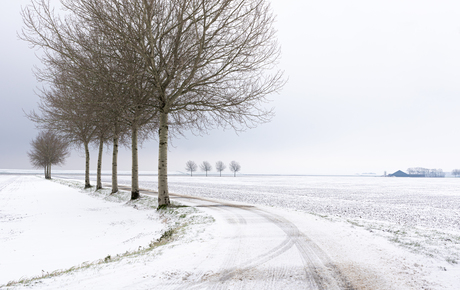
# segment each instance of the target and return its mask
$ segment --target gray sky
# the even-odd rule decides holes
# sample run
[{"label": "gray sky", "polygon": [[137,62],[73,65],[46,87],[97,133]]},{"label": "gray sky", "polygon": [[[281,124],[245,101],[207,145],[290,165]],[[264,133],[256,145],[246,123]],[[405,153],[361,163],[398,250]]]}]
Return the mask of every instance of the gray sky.
[{"label": "gray sky", "polygon": [[[231,131],[215,130],[204,136],[187,135],[187,138],[175,139],[169,155],[169,171],[183,171],[187,160],[215,162],[221,160],[227,163],[233,160],[241,162],[243,173],[318,174],[350,174],[370,172],[381,174],[411,167],[441,168],[447,171],[460,167],[460,132],[457,128],[460,120],[460,1],[399,1],[334,0],[318,1],[272,0],[272,6],[278,16],[276,25],[283,54],[280,65],[289,81],[281,93],[271,96],[277,115],[271,122],[237,135]],[[33,51],[24,42],[17,40],[16,33],[21,27],[20,7],[29,1],[7,0],[0,11],[0,34],[2,41],[0,48],[0,137],[0,168],[23,169],[31,168],[26,153],[30,148],[29,143],[37,134],[33,124],[25,118],[23,112],[35,108],[38,98],[33,92],[37,84],[31,70],[33,65],[39,65]],[[140,152],[140,170],[157,170],[157,144],[153,141],[145,144]],[[63,169],[84,169],[84,161],[82,152],[74,151]],[[123,151],[120,157],[120,170],[130,170],[129,151]],[[110,154],[105,156],[104,169],[110,170]],[[92,154],[92,169],[95,169],[96,153]]]}]

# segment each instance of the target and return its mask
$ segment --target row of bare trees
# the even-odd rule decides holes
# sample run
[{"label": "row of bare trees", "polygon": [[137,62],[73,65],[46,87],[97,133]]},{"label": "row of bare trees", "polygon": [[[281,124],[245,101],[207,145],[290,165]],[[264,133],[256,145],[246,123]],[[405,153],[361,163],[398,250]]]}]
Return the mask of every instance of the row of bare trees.
[{"label": "row of bare trees", "polygon": [[118,143],[123,142],[131,145],[132,161],[131,199],[139,198],[138,173],[138,141],[154,137],[158,139],[158,207],[169,205],[167,174],[168,144],[170,138],[188,131],[200,133],[216,127],[243,130],[272,119],[272,110],[264,107],[267,96],[279,90],[283,86],[282,73],[273,68],[280,54],[273,26],[274,18],[267,0],[59,0],[63,13],[57,13],[47,0],[32,0],[22,11],[25,26],[19,36],[33,47],[41,49],[40,58],[44,68],[34,70],[37,78],[45,84],[39,92],[40,101],[38,111],[29,113],[28,117],[36,123],[38,128],[56,133],[72,145],[85,148],[85,186],[89,187],[89,145],[95,143],[99,146],[97,187],[101,187],[100,166],[104,144],[111,144],[113,148],[112,173],[112,191],[117,192],[117,165]]},{"label": "row of bare trees", "polygon": [[[197,164],[193,161],[189,160],[186,163],[185,171],[190,172],[191,177],[192,175],[193,177],[193,172],[197,171],[198,168]],[[236,177],[236,173],[240,171],[241,167],[239,163],[235,161],[230,161],[229,166],[230,171],[234,173],[234,177]],[[211,164],[207,161],[203,161],[199,166],[201,170],[202,171],[206,173],[207,177],[209,172],[213,169],[212,168]],[[225,164],[221,161],[217,161],[215,167],[216,165],[216,171],[220,173],[220,177],[223,171],[227,168]]]}]

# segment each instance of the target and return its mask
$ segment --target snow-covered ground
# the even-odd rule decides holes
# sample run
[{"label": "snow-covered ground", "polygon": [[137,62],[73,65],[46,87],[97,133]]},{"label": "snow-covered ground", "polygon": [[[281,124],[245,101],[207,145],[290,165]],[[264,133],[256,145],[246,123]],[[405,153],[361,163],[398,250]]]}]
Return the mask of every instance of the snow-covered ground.
[{"label": "snow-covered ground", "polygon": [[[130,197],[119,195],[111,197],[91,195],[89,191],[84,193],[71,187],[33,176],[0,175],[0,285],[25,277],[40,276],[58,270],[66,269],[105,258],[109,256],[114,257],[118,254],[135,251],[160,237],[162,233],[168,225],[161,221],[161,216],[154,210],[139,210],[133,209],[133,205],[127,205],[126,201]],[[135,207],[149,208],[141,203]]]},{"label": "snow-covered ground", "polygon": [[[345,221],[357,227],[361,227],[415,253],[449,262],[447,267],[440,265],[441,269],[450,269],[459,274],[460,254],[460,179],[452,178],[399,178],[340,176],[242,176],[235,178],[231,177],[177,176],[169,177],[171,192],[201,197],[216,198],[282,208],[288,208],[321,216],[330,220]],[[156,176],[141,176],[141,187],[153,189],[157,188]],[[122,177],[120,181],[129,184],[129,179]]]},{"label": "snow-covered ground", "polygon": [[[459,179],[412,179],[345,177],[305,177],[267,176],[231,178],[170,176],[170,191],[178,194],[217,199],[216,201],[174,196],[173,200],[193,207],[173,209],[166,213],[158,213],[144,197],[138,204],[126,203],[126,196],[111,197],[106,194],[79,190],[31,176],[0,176],[0,284],[26,276],[41,275],[43,270],[49,272],[96,261],[147,245],[161,235],[166,227],[177,226],[182,221],[192,220],[175,240],[157,248],[86,267],[65,272],[60,275],[17,285],[13,288],[57,289],[460,289],[459,245],[460,241],[459,214]],[[140,183],[143,188],[156,188],[156,176],[143,176]],[[120,176],[120,183],[130,184],[129,178]],[[73,185],[70,181],[62,180],[62,184]],[[132,221],[130,225],[122,225],[125,220]],[[9,267],[14,264],[22,265],[22,268]],[[234,206],[224,201],[235,200]],[[350,283],[354,288],[346,288]]]}]

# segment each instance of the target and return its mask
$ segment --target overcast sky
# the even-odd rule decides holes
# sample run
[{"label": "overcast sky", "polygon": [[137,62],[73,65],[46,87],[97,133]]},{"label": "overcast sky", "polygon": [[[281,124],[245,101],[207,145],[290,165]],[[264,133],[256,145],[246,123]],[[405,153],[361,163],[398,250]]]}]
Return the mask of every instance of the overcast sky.
[{"label": "overcast sky", "polygon": [[[280,66],[289,80],[281,93],[270,97],[277,116],[271,122],[237,135],[232,131],[215,130],[204,136],[189,135],[185,138],[175,139],[169,154],[169,172],[183,171],[187,160],[215,162],[221,160],[227,163],[233,160],[240,162],[243,173],[312,174],[349,174],[373,172],[378,174],[414,167],[440,168],[448,172],[460,165],[460,1],[388,0],[384,1],[330,0],[319,1],[273,0],[271,5],[277,16],[276,26],[282,50]],[[0,48],[0,169],[31,169],[26,152],[30,149],[29,143],[37,134],[33,123],[24,117],[23,110],[27,112],[35,108],[38,98],[33,91],[38,85],[32,73],[32,66],[40,64],[26,42],[18,40],[16,34],[21,28],[20,8],[30,1],[7,0],[0,11],[0,34],[2,41]],[[140,151],[140,170],[156,171],[158,145],[154,141],[146,143]],[[62,169],[84,169],[83,152],[74,151]],[[129,152],[125,150],[120,155],[119,169],[128,171],[131,166]],[[110,170],[110,153],[104,156],[104,170]],[[92,156],[92,170],[97,157],[95,150]]]}]

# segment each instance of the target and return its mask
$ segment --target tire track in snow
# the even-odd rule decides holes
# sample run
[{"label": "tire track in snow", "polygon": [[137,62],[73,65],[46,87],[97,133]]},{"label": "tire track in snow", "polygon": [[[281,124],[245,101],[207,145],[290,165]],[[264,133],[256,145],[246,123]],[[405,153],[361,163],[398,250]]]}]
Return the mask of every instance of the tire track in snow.
[{"label": "tire track in snow", "polygon": [[[218,214],[225,217],[226,222],[233,225],[237,225],[233,234],[232,235],[232,239],[230,243],[230,248],[226,249],[227,254],[220,268],[223,272],[228,271],[237,265],[237,255],[233,254],[240,251],[241,243],[241,239],[243,238],[244,228],[243,228],[248,222],[240,215],[229,216],[228,213],[235,214],[224,207],[209,205],[202,205],[196,207],[206,207],[210,208]],[[190,284],[184,285],[184,283],[179,284],[176,282],[172,282],[166,285],[162,285],[162,288],[167,289],[185,289],[189,290],[198,289],[216,289],[211,281],[199,282],[198,283],[194,281]],[[204,270],[198,270],[193,276],[208,280],[211,278],[216,277],[216,273],[209,274],[209,272]],[[224,245],[218,243],[214,243],[214,250],[218,250],[219,246],[221,249]],[[199,262],[196,268],[205,263],[206,260]],[[214,256],[219,251],[213,253]]]},{"label": "tire track in snow", "polygon": [[[187,289],[212,289],[216,290],[228,288],[227,282],[233,278],[244,274],[276,258],[295,246],[304,265],[305,279],[307,289],[354,289],[350,282],[343,276],[338,268],[324,251],[300,231],[293,223],[278,215],[254,207],[242,206],[206,199],[186,196],[187,199],[213,202],[218,204],[215,208],[225,209],[237,217],[239,226],[248,224],[238,211],[246,211],[264,218],[279,228],[285,233],[286,237],[281,243],[260,255],[239,264],[235,267],[233,264],[239,251],[230,251],[230,255],[235,257],[228,257],[221,267],[222,270],[217,283],[209,281],[195,285]],[[269,289],[276,285],[276,281],[285,278],[287,272],[293,270],[286,267],[282,268],[276,268],[268,273],[262,273],[260,278]],[[241,289],[244,289],[244,279],[240,278],[242,282]],[[178,197],[186,197],[181,195],[171,194],[171,196]],[[198,205],[195,207],[211,207]]]},{"label": "tire track in snow", "polygon": [[[231,243],[231,247],[228,251],[226,258],[221,267],[222,271],[222,276],[219,280],[219,282],[225,281],[224,277],[229,273],[237,266],[239,257],[234,253],[240,253],[242,245],[242,240],[244,236],[247,222],[241,215],[234,213],[233,212],[234,218],[227,216],[227,221],[235,225],[236,231]],[[227,212],[231,212],[229,210],[224,208]]]},{"label": "tire track in snow", "polygon": [[[218,282],[224,282],[229,280],[240,273],[247,273],[251,270],[283,254],[295,245],[305,266],[305,273],[308,289],[354,289],[352,286],[333,263],[329,257],[314,243],[299,231],[295,225],[282,217],[256,208],[243,208],[243,209],[259,215],[265,218],[277,226],[284,231],[287,237],[281,244],[254,258],[240,264],[237,268],[224,272]],[[261,280],[269,278],[274,283],[285,275],[276,274],[276,269],[271,277],[266,277],[262,274]],[[222,284],[208,289],[221,289],[226,288],[226,285]],[[283,267],[280,271],[285,273],[290,270]]]},{"label": "tire track in snow", "polygon": [[259,210],[259,214],[270,220],[282,229],[288,236],[292,238],[295,245],[298,250],[305,265],[305,268],[309,283],[313,289],[354,289],[350,282],[343,276],[338,268],[324,251],[306,236],[300,232],[298,228],[292,223],[286,219],[278,215]]}]

